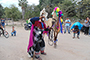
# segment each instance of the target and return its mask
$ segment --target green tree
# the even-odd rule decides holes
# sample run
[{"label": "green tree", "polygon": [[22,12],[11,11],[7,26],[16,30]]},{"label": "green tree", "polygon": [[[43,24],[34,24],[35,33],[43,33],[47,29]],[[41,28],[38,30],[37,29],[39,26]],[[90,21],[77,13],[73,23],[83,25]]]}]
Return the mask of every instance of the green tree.
[{"label": "green tree", "polygon": [[10,17],[11,11],[11,9],[7,7],[5,7],[5,12],[4,10],[5,16],[5,17],[10,18],[12,17]]},{"label": "green tree", "polygon": [[18,8],[13,5],[12,4],[10,8],[6,7],[4,12],[6,17],[9,18],[11,18],[15,21],[21,18],[21,13],[18,9]]},{"label": "green tree", "polygon": [[[58,7],[62,8],[63,12],[64,10],[65,12],[65,16],[67,12],[69,17],[70,16],[71,16],[75,14],[75,3],[71,3],[74,1],[72,0],[39,0],[39,3],[41,4],[39,4],[42,10],[45,6],[47,13],[48,11],[48,17],[51,17],[51,13],[55,7],[60,6]],[[65,7],[63,8],[61,7]]]},{"label": "green tree", "polygon": [[27,6],[27,2],[28,4],[27,0],[18,0],[19,2],[19,6],[21,6],[22,12],[22,19],[24,19],[25,11],[25,10]]},{"label": "green tree", "polygon": [[79,2],[78,1],[77,10],[77,14],[78,18],[82,19],[86,19],[85,18],[90,16],[90,0],[83,0]]},{"label": "green tree", "polygon": [[33,4],[34,5],[29,5],[27,6],[25,15],[25,19],[34,17],[39,16],[40,16],[40,10],[38,4],[37,6]]},{"label": "green tree", "polygon": [[41,7],[40,10],[41,11],[44,7],[48,13],[48,19],[51,15],[51,13],[53,10],[54,3],[53,5],[52,0],[40,0],[39,3],[40,3],[39,6]]},{"label": "green tree", "polygon": [[49,3],[49,5],[53,4],[54,5],[60,3],[62,3],[63,0],[39,0],[39,3],[41,4],[38,4],[42,6],[44,4]]},{"label": "green tree", "polygon": [[54,4],[58,4],[58,3],[62,4],[64,0],[52,0],[50,1]]},{"label": "green tree", "polygon": [[0,4],[0,18],[3,16],[4,12],[3,6]]},{"label": "green tree", "polygon": [[64,14],[64,18],[68,17],[72,17],[76,16],[76,0],[75,2],[71,0],[66,0],[62,1],[62,3],[59,3],[55,5],[55,7],[58,6],[63,13]]}]

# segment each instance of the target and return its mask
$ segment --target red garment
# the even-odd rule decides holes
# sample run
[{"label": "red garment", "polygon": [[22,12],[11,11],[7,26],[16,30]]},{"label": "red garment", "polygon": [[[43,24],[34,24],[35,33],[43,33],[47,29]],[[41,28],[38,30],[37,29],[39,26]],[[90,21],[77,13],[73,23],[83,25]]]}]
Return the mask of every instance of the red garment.
[{"label": "red garment", "polygon": [[36,26],[41,29],[46,29],[46,26],[44,22],[42,22],[44,26],[44,28],[42,28],[42,25],[40,21],[35,21],[34,26]]}]

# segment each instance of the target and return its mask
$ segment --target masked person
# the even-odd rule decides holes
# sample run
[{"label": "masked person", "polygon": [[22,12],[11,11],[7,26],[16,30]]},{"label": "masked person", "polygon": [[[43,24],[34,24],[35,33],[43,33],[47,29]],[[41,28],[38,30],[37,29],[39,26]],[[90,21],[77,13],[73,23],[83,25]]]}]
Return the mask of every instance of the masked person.
[{"label": "masked person", "polygon": [[[41,54],[46,55],[45,51],[44,53],[45,45],[45,44],[43,36],[43,31],[49,31],[48,27],[47,29],[46,26],[43,20],[45,17],[43,16],[39,17],[35,17],[30,19],[30,20],[32,23],[32,25],[30,35],[29,43],[28,47],[28,51],[27,51],[32,58],[33,56],[34,50],[35,52],[35,58],[39,60],[42,60],[39,55],[39,52],[41,52]],[[40,20],[41,18],[41,22]]]}]

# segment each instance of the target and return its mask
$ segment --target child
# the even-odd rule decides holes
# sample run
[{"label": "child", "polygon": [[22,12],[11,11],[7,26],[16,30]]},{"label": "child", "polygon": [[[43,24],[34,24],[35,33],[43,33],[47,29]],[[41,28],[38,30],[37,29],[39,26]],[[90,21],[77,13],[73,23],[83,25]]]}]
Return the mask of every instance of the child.
[{"label": "child", "polygon": [[[80,30],[82,29],[83,25],[80,22],[77,22],[72,25],[71,30],[73,30],[73,34],[74,34],[73,38],[75,38],[75,34],[77,34],[77,38],[79,39]],[[73,29],[74,29],[74,30]]]},{"label": "child", "polygon": [[12,26],[11,32],[12,30],[11,35],[12,37],[13,35],[16,36],[16,32],[14,28],[14,26]]},{"label": "child", "polygon": [[74,35],[73,38],[75,38],[75,34],[77,34],[77,38],[79,39],[79,34],[80,32],[77,25],[76,25],[73,31]]}]

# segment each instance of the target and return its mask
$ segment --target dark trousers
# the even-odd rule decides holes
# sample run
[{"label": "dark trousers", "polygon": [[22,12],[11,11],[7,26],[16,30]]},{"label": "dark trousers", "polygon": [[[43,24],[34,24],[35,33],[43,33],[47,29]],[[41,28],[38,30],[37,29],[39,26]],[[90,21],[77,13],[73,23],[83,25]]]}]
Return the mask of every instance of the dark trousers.
[{"label": "dark trousers", "polygon": [[84,34],[87,34],[88,36],[89,27],[84,27]]},{"label": "dark trousers", "polygon": [[11,33],[12,37],[13,35],[16,36],[16,31],[12,32]]},{"label": "dark trousers", "polygon": [[76,33],[78,38],[80,34],[80,31],[76,32],[78,33],[73,32],[73,33],[74,38]]},{"label": "dark trousers", "polygon": [[[0,26],[0,30],[2,30],[2,34],[4,35],[4,31]],[[0,33],[1,35],[1,31]]]},{"label": "dark trousers", "polygon": [[42,40],[41,42],[35,42],[33,43],[37,45],[34,47],[34,49],[37,53],[38,52],[43,48],[45,47],[45,43],[43,39]]}]

